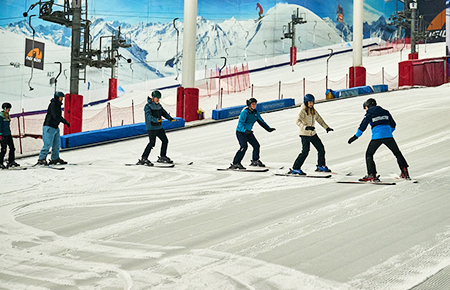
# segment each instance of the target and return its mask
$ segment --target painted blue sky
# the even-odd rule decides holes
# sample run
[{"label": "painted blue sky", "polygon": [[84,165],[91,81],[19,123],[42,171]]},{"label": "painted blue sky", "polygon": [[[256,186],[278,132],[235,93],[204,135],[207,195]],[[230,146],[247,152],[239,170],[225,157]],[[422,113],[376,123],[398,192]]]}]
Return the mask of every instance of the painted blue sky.
[{"label": "painted blue sky", "polygon": [[[337,6],[340,5],[344,8],[346,23],[352,23],[352,10],[353,0],[291,0],[286,1],[264,0],[257,1],[249,0],[198,0],[198,15],[210,20],[220,22],[233,17],[242,20],[255,19],[258,17],[257,2],[263,7],[265,13],[272,7],[279,3],[297,4],[306,7],[321,17],[328,17],[335,19]],[[182,21],[184,8],[184,0],[170,0],[166,1],[156,0],[150,0],[146,1],[138,0],[88,0],[88,16],[91,17],[103,18],[107,20],[117,20],[130,23],[145,22],[157,22],[164,23],[169,22],[178,16]],[[3,9],[0,10],[0,26],[23,20],[22,13],[27,10],[30,5],[36,3],[38,0],[0,0]],[[396,8],[396,1],[385,2],[384,0],[365,0],[364,3],[366,11],[375,14],[384,15],[387,19]],[[31,12],[38,13],[37,7]],[[57,3],[62,3],[62,0],[56,0]]]}]

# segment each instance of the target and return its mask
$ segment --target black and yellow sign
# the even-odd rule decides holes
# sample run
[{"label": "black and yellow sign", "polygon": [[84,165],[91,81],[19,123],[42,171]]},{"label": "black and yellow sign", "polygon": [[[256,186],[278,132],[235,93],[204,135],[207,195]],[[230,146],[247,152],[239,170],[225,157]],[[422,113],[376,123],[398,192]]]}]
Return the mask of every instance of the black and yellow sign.
[{"label": "black and yellow sign", "polygon": [[45,44],[41,42],[35,41],[34,42],[34,48],[33,45],[33,40],[29,39],[26,39],[25,52],[25,66],[32,67],[43,70],[44,66],[44,52]]}]

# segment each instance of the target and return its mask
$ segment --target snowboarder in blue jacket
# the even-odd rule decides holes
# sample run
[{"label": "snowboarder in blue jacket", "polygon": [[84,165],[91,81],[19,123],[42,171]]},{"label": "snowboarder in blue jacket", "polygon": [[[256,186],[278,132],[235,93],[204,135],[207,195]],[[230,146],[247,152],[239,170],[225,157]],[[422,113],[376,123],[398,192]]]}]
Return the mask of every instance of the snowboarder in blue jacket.
[{"label": "snowboarder in blue jacket", "polygon": [[252,158],[250,166],[266,167],[260,160],[260,145],[253,133],[252,129],[255,122],[258,122],[259,125],[263,127],[266,131],[271,132],[275,130],[275,128],[271,128],[262,118],[259,113],[256,109],[257,104],[257,100],[253,97],[246,101],[247,105],[241,112],[239,118],[238,124],[236,130],[236,134],[240,147],[235,156],[232,163],[228,169],[246,169],[241,163],[242,159],[243,159],[248,148],[248,142],[253,147],[253,151]]},{"label": "snowboarder in blue jacket", "polygon": [[[11,119],[9,113],[12,107],[11,103],[2,103],[2,112],[0,112],[0,142],[1,146],[0,157],[0,169],[5,169],[8,167],[14,167],[21,166],[15,162],[15,149],[10,127]],[[7,147],[9,147],[8,165],[6,166],[3,164],[4,160],[4,156],[6,155]]]},{"label": "snowboarder in blue jacket", "polygon": [[377,105],[376,100],[372,98],[370,98],[363,103],[363,107],[367,112],[358,129],[355,135],[350,138],[347,142],[350,144],[359,138],[370,124],[372,128],[372,137],[370,142],[366,151],[366,159],[367,175],[359,180],[362,181],[379,181],[373,156],[379,147],[383,144],[387,146],[390,149],[397,159],[398,165],[401,171],[401,178],[409,179],[408,165],[399,148],[392,134],[396,127],[396,123],[391,115],[388,111]]},{"label": "snowboarder in blue jacket", "polygon": [[165,131],[162,126],[162,117],[166,118],[171,122],[175,121],[165,110],[160,103],[160,99],[162,96],[159,91],[156,90],[151,93],[152,98],[148,97],[148,101],[144,108],[145,116],[145,123],[147,132],[150,140],[145,149],[142,155],[141,159],[138,160],[137,165],[142,165],[153,166],[152,162],[148,160],[149,155],[151,150],[155,145],[157,136],[161,140],[162,144],[159,156],[157,162],[164,163],[174,163],[167,155],[168,141]]}]

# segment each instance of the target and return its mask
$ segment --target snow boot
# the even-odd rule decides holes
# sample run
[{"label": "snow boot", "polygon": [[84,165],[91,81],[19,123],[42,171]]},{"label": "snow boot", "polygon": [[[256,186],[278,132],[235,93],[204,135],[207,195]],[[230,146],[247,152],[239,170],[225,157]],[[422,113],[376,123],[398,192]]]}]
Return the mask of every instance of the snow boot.
[{"label": "snow boot", "polygon": [[41,159],[35,164],[38,165],[48,165],[47,161],[45,160],[47,159]]},{"label": "snow boot", "polygon": [[290,169],[288,173],[288,174],[299,175],[305,175],[307,174],[300,169]]},{"label": "snow boot", "polygon": [[49,165],[55,165],[59,164],[63,165],[68,163],[60,158],[56,158],[58,159],[52,160],[49,161]]},{"label": "snow boot", "polygon": [[172,164],[173,162],[169,157],[165,156],[161,156],[160,158],[159,156],[157,162],[160,163],[167,163]]},{"label": "snow boot", "polygon": [[18,162],[13,161],[8,163],[8,167],[20,167],[20,164],[16,163]]},{"label": "snow boot", "polygon": [[140,165],[153,166],[154,164],[146,158],[141,158],[143,159],[138,159],[138,163],[137,161],[136,165]]},{"label": "snow boot", "polygon": [[316,170],[314,171],[319,172],[331,172],[331,170],[325,165],[321,166],[317,166]]},{"label": "snow boot", "polygon": [[359,179],[359,181],[366,182],[380,182],[379,176],[378,176],[375,174],[369,174],[363,177],[364,178]]},{"label": "snow boot", "polygon": [[264,165],[259,159],[255,161],[252,160],[250,166],[263,167],[265,167],[265,163]]},{"label": "snow boot", "polygon": [[409,180],[411,179],[409,175],[409,173],[407,167],[403,167],[401,170],[400,178],[404,179]]},{"label": "snow boot", "polygon": [[237,163],[235,164],[231,164],[229,168],[227,169],[240,170],[244,170],[246,169],[241,163]]}]

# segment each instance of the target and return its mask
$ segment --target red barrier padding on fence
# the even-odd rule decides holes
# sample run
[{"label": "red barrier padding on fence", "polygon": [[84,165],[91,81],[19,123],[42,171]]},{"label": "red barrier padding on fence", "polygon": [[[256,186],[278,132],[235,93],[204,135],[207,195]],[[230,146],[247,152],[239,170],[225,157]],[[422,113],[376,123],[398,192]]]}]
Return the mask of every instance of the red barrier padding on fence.
[{"label": "red barrier padding on fence", "polygon": [[365,86],[366,84],[366,70],[365,68],[361,66],[356,66],[358,67],[350,67],[349,72],[349,86],[350,88],[354,87]]},{"label": "red barrier padding on fence", "polygon": [[297,51],[296,47],[291,47],[290,50],[290,66],[292,66],[296,64],[297,62]]},{"label": "red barrier padding on fence", "polygon": [[198,116],[197,112],[199,105],[199,89],[197,88],[186,88],[184,89],[185,111],[185,121],[188,122],[196,120],[198,120]]},{"label": "red barrier padding on fence", "polygon": [[438,86],[446,83],[447,79],[446,70],[447,63],[445,57],[440,58],[435,58],[416,60],[410,60],[404,61],[399,63],[399,87],[404,86],[412,86],[417,85],[433,87],[434,86]]},{"label": "red barrier padding on fence", "polygon": [[64,118],[70,123],[70,127],[64,126],[64,135],[68,134],[77,133],[82,131],[83,115],[83,96],[75,94],[66,94],[64,100]]},{"label": "red barrier padding on fence", "polygon": [[118,79],[113,78],[109,79],[109,85],[108,96],[108,100],[112,100],[116,98],[117,98],[117,80]]},{"label": "red barrier padding on fence", "polygon": [[185,103],[184,88],[182,87],[178,87],[177,90],[177,98],[176,111],[176,115],[177,117],[184,118],[185,110]]},{"label": "red barrier padding on fence", "polygon": [[408,54],[408,59],[410,60],[414,60],[418,59],[418,53],[416,52],[414,53],[412,53]]}]

